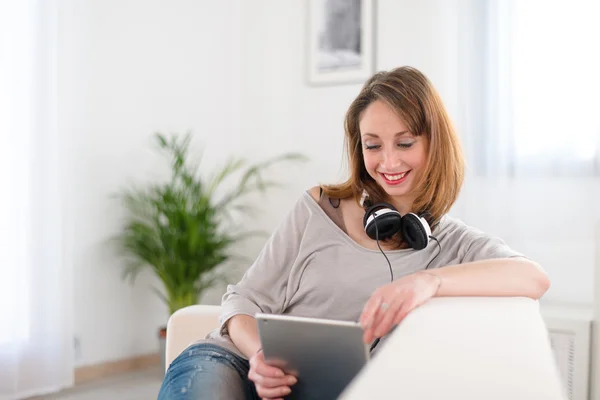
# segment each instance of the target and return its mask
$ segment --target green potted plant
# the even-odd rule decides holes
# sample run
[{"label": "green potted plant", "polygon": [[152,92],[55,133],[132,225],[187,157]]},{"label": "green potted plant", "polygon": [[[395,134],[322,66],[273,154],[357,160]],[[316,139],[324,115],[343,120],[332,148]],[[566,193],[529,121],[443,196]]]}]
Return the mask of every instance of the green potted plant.
[{"label": "green potted plant", "polygon": [[[237,255],[232,254],[232,245],[261,232],[243,231],[235,227],[233,216],[236,212],[249,213],[255,208],[243,200],[252,192],[263,192],[278,184],[263,178],[264,170],[276,163],[287,161],[304,161],[304,157],[295,153],[289,153],[258,163],[249,165],[241,158],[232,158],[221,168],[211,175],[201,174],[199,164],[192,164],[189,158],[190,133],[183,136],[155,134],[160,149],[170,158],[171,176],[167,181],[126,187],[117,193],[117,197],[122,203],[126,211],[122,229],[112,239],[124,261],[123,277],[133,283],[138,273],[143,269],[149,268],[162,283],[162,291],[154,288],[155,293],[166,303],[170,315],[181,308],[196,304],[204,291],[226,276],[223,265]],[[166,326],[162,326],[159,333],[162,348],[166,335]],[[238,183],[225,185],[233,175],[238,175]],[[164,347],[161,351],[164,358]]]}]

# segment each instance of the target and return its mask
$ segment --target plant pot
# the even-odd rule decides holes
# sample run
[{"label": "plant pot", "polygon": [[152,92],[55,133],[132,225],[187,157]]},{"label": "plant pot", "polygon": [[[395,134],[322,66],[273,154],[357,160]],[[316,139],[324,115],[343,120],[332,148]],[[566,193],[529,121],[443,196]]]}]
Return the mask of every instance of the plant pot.
[{"label": "plant pot", "polygon": [[160,365],[163,372],[163,374],[166,370],[166,338],[167,330],[166,326],[162,326],[164,327],[160,327],[158,333],[159,343]]}]

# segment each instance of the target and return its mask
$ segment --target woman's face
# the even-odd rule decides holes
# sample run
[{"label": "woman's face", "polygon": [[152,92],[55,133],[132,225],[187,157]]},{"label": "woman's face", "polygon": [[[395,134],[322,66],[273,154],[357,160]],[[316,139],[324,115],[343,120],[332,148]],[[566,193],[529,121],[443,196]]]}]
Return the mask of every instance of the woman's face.
[{"label": "woman's face", "polygon": [[409,132],[405,124],[392,108],[382,101],[378,100],[369,105],[364,111],[359,123],[364,161],[366,169],[370,176],[386,191],[402,215],[408,212],[414,200],[413,193],[415,178],[425,169],[427,146],[427,139],[423,136],[418,137]]}]

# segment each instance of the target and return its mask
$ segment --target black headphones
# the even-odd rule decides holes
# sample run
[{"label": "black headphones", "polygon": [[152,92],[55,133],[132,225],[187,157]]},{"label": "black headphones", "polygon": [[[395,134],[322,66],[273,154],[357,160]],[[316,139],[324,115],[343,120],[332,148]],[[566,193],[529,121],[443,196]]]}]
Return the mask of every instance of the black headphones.
[{"label": "black headphones", "polygon": [[[401,232],[403,238],[412,249],[419,250],[425,249],[428,246],[430,238],[436,241],[440,250],[427,265],[424,269],[428,269],[432,261],[438,256],[441,251],[441,247],[438,240],[432,234],[431,227],[423,215],[418,215],[414,213],[408,213],[402,216],[392,204],[382,202],[370,205],[367,192],[364,190],[359,204],[366,210],[363,220],[364,230],[371,239],[376,240],[379,249],[387,261],[390,272],[391,282],[395,281],[391,263],[379,244],[379,240],[384,240],[391,237],[396,233]],[[371,353],[381,339],[377,338],[370,346]]]},{"label": "black headphones", "polygon": [[389,238],[399,232],[410,247],[416,250],[421,250],[427,247],[431,234],[431,228],[425,218],[414,213],[408,213],[402,217],[392,204],[384,203],[377,203],[367,208],[363,220],[363,224],[365,231],[370,238],[374,240],[384,240]]}]

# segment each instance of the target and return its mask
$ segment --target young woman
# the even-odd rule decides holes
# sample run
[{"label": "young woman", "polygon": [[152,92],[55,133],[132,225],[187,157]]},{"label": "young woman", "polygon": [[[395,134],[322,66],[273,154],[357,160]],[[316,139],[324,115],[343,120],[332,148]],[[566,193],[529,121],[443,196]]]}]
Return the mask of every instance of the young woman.
[{"label": "young woman", "polygon": [[281,399],[293,390],[297,379],[264,362],[254,314],[258,312],[287,314],[362,322],[365,344],[385,337],[408,313],[435,296],[523,296],[538,299],[548,290],[549,280],[539,265],[511,249],[501,240],[468,226],[446,214],[456,199],[463,182],[464,163],[458,139],[438,94],[428,79],[415,68],[404,67],[378,73],[368,80],[348,110],[345,121],[346,142],[350,173],[348,180],[339,185],[315,187],[305,192],[269,240],[256,260],[238,284],[229,286],[222,300],[221,327],[206,338],[192,345],[173,361],[165,377],[158,399]]}]

